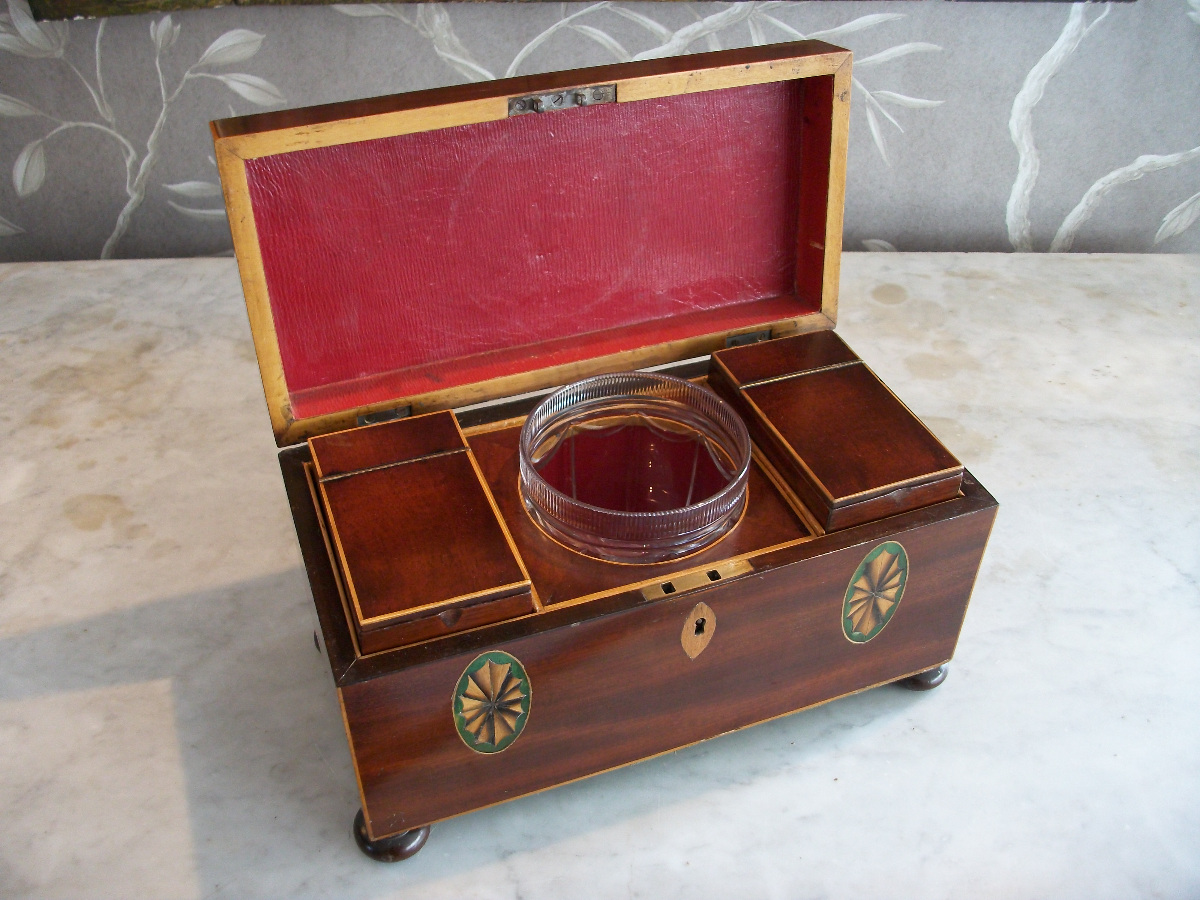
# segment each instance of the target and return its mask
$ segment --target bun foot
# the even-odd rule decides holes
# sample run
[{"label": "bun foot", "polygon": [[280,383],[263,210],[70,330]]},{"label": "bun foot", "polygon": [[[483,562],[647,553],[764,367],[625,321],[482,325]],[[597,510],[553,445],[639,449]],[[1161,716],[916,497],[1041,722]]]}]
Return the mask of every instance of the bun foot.
[{"label": "bun foot", "polygon": [[931,690],[944,682],[948,673],[948,665],[942,665],[896,682],[901,686],[914,691],[924,691]]},{"label": "bun foot", "polygon": [[355,816],[352,829],[355,841],[364,854],[374,860],[381,862],[398,862],[414,856],[425,844],[430,833],[430,826],[425,826],[375,841],[370,840],[366,830],[364,813],[360,809]]}]

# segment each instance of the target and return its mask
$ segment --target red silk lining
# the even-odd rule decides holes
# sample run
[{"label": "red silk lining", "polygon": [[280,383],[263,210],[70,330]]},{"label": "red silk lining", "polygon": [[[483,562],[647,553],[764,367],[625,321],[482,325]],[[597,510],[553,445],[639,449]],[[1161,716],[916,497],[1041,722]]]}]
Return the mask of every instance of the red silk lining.
[{"label": "red silk lining", "polygon": [[285,377],[298,418],[702,334],[803,314],[816,306],[795,298],[804,83],[788,81],[627,103],[607,104],[247,160],[246,172]]}]

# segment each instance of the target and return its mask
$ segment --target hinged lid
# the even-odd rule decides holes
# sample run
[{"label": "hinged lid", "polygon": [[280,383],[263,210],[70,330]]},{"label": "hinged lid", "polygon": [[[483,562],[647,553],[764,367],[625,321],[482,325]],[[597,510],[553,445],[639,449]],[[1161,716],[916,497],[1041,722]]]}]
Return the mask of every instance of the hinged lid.
[{"label": "hinged lid", "polygon": [[470,448],[452,412],[436,412],[426,416],[314,437],[309,441],[315,483],[344,593],[345,609],[362,654],[371,653],[529,613],[535,610],[531,581]]},{"label": "hinged lid", "polygon": [[733,336],[770,330],[773,336],[833,326],[836,311],[850,81],[850,52],[818,42],[800,42],[503,80],[214,122],[213,132],[233,237],[273,426],[280,445],[355,424],[359,417],[406,406],[413,415],[542,388],[602,372],[666,363],[719,349]]},{"label": "hinged lid", "polygon": [[708,384],[738,410],[759,448],[825,531],[844,528],[957,497],[963,477],[963,466],[835,333],[829,331],[798,335],[764,344],[726,349],[713,354]]}]

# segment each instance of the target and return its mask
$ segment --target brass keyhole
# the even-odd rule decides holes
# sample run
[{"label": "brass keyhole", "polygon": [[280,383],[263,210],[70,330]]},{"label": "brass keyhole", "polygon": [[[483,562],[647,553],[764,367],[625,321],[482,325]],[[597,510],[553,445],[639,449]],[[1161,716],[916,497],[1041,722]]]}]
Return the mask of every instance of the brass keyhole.
[{"label": "brass keyhole", "polygon": [[705,602],[699,602],[690,612],[684,624],[681,636],[681,643],[684,651],[691,659],[695,659],[709,645],[715,631],[716,620],[715,613]]}]

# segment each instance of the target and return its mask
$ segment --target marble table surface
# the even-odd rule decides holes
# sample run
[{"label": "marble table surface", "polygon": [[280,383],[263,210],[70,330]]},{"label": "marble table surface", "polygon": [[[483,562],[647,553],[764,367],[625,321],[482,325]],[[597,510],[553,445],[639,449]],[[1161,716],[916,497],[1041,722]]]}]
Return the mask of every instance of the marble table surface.
[{"label": "marble table surface", "polygon": [[1200,257],[874,253],[845,256],[839,331],[972,470],[1002,503],[948,682],[927,695],[884,687],[593,779],[439,824],[417,858],[391,867],[363,858],[348,834],[358,795],[328,669],[313,645],[311,604],[279,473],[233,260],[219,259],[0,265],[0,897],[184,898],[943,897],[1198,897],[1200,886]]}]

